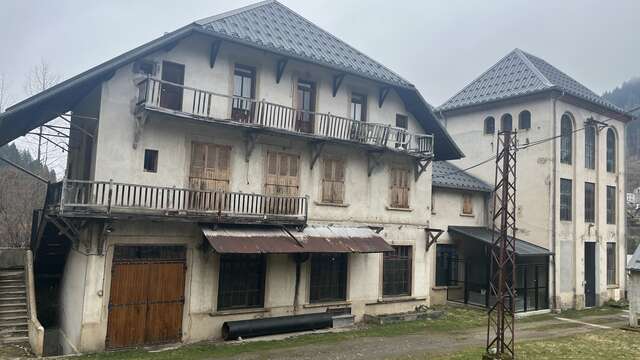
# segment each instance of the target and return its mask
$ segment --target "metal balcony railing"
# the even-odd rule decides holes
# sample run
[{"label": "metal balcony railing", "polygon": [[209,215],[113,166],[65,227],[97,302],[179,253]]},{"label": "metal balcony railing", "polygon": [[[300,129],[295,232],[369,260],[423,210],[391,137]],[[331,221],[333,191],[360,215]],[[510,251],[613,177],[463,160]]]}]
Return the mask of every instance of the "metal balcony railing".
[{"label": "metal balcony railing", "polygon": [[235,192],[213,191],[122,183],[107,181],[64,180],[49,185],[46,198],[46,211],[56,211],[58,215],[80,216],[88,214],[110,216],[121,214],[135,214],[184,217],[200,217],[209,218],[213,221],[234,222],[266,222],[305,223],[307,218],[308,202],[306,197],[278,196]]},{"label": "metal balcony railing", "polygon": [[198,118],[231,121],[246,125],[263,127],[333,139],[360,143],[423,155],[433,155],[433,135],[419,134],[390,125],[358,121],[326,113],[311,112],[265,101],[221,94],[152,78],[147,78],[138,83],[138,96],[137,105],[152,109],[167,110]]}]

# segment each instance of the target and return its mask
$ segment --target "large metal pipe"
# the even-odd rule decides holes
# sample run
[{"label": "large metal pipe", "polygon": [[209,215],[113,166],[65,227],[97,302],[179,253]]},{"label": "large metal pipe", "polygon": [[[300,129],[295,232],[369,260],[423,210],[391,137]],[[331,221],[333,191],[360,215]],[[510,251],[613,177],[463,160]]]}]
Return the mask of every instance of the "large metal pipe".
[{"label": "large metal pipe", "polygon": [[222,327],[222,335],[224,340],[234,340],[240,338],[245,338],[293,332],[323,329],[331,327],[333,323],[332,314],[328,313],[316,313],[314,314],[276,317],[225,322]]}]

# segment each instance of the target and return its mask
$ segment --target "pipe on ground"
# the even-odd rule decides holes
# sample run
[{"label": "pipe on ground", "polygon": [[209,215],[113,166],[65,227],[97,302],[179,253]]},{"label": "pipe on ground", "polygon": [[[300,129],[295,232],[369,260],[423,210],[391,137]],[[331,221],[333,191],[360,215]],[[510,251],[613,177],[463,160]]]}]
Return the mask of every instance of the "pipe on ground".
[{"label": "pipe on ground", "polygon": [[332,327],[333,322],[331,313],[317,313],[311,314],[265,318],[225,322],[222,326],[222,335],[224,340],[235,340],[239,338],[246,338],[285,333],[323,329]]}]

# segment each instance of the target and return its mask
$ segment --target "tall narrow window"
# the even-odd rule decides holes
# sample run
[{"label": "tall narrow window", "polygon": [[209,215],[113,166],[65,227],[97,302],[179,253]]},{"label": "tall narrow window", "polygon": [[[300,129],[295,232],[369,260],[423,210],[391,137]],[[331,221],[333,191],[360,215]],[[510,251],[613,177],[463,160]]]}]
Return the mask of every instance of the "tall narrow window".
[{"label": "tall narrow window", "polygon": [[158,150],[145,149],[144,156],[144,171],[147,172],[157,172],[158,166]]},{"label": "tall narrow window", "polygon": [[383,256],[383,296],[392,296],[411,295],[411,252],[411,246],[393,246],[394,250],[393,252],[385,252]]},{"label": "tall narrow window", "polygon": [[458,275],[458,256],[456,248],[454,245],[444,244],[436,244],[436,286],[452,286],[457,285]]},{"label": "tall narrow window", "polygon": [[521,112],[520,112],[518,121],[519,129],[530,129],[531,127],[531,115],[530,111],[526,110],[525,110]]},{"label": "tall narrow window", "polygon": [[310,264],[311,269],[310,274],[309,301],[313,303],[346,300],[347,268],[347,264],[348,254],[312,254]]},{"label": "tall narrow window", "polygon": [[572,119],[568,114],[564,114],[561,119],[561,138],[560,159],[561,163],[572,164],[572,150],[573,128]]},{"label": "tall narrow window", "polygon": [[[395,135],[396,144],[395,145],[396,148],[402,148],[406,149],[408,145],[409,140],[409,136],[407,132],[397,131]],[[397,128],[407,130],[408,128],[408,116],[400,114],[396,114],[396,119],[395,124]]]},{"label": "tall narrow window", "polygon": [[616,258],[617,260],[616,251],[616,243],[607,243],[607,259],[606,257],[607,263],[606,262],[607,270],[607,285],[616,285],[617,283]]},{"label": "tall narrow window", "polygon": [[596,161],[595,162],[596,152],[596,128],[593,126],[585,126],[585,168],[590,169],[595,169],[595,165]]},{"label": "tall narrow window", "polygon": [[246,255],[226,254],[220,256],[219,284],[218,285],[218,310],[241,308],[246,308],[263,307],[264,301],[265,267],[266,263],[264,255]]},{"label": "tall narrow window", "polygon": [[211,144],[197,143],[192,143],[191,159],[189,177],[190,188],[200,190],[223,191],[229,191],[230,173],[230,161],[231,147]]},{"label": "tall narrow window", "polygon": [[234,84],[232,106],[232,119],[241,122],[251,122],[251,114],[254,106],[252,101],[255,95],[255,69],[241,65],[235,65],[234,74]]},{"label": "tall narrow window", "polygon": [[484,123],[484,134],[494,134],[495,132],[495,121],[494,117],[488,116],[490,117],[485,118]]},{"label": "tall narrow window", "polygon": [[606,218],[607,224],[616,224],[616,186],[606,186]]},{"label": "tall narrow window", "polygon": [[584,203],[585,201],[584,216],[585,216],[584,221],[588,223],[595,223],[595,183],[585,182],[585,194]]},{"label": "tall narrow window", "polygon": [[572,221],[572,181],[569,179],[560,179],[560,219],[566,221]]},{"label": "tall narrow window", "polygon": [[501,120],[501,130],[504,131],[511,131],[513,128],[513,122],[512,117],[509,113],[502,115]]},{"label": "tall narrow window", "polygon": [[266,166],[267,167],[265,183],[265,191],[267,195],[298,196],[299,190],[299,156],[291,154],[274,152],[268,152]]},{"label": "tall narrow window", "polygon": [[607,172],[616,172],[616,137],[614,132],[611,128],[607,130],[606,145],[607,149],[606,150],[606,164]]},{"label": "tall narrow window", "polygon": [[324,165],[322,181],[322,203],[342,204],[344,202],[345,174],[345,160],[333,159],[326,158],[328,159],[324,159]]},{"label": "tall narrow window", "polygon": [[351,100],[351,119],[358,121],[366,121],[366,96],[362,94],[352,93]]},{"label": "tall narrow window", "polygon": [[160,96],[160,106],[164,108],[180,111],[182,110],[183,98],[183,90],[185,69],[184,65],[166,61],[163,61],[161,77],[163,81]]},{"label": "tall narrow window", "polygon": [[393,208],[409,208],[409,201],[410,181],[409,179],[410,175],[410,171],[406,169],[398,168],[391,168],[390,195],[390,206]]},{"label": "tall narrow window", "polygon": [[468,193],[464,193],[462,196],[462,214],[465,215],[473,215],[473,202],[472,195]]},{"label": "tall narrow window", "polygon": [[296,118],[296,131],[308,133],[312,133],[314,128],[314,120],[316,89],[315,83],[307,81],[299,80],[297,87],[297,108],[298,110]]}]

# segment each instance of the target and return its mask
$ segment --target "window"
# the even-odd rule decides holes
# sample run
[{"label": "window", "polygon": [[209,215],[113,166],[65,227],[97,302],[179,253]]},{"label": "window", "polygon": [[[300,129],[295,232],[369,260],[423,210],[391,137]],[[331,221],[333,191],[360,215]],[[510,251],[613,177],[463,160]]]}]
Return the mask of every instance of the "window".
[{"label": "window", "polygon": [[616,262],[616,243],[607,243],[607,285],[617,285]]},{"label": "window", "polygon": [[231,118],[236,121],[243,122],[251,122],[251,112],[253,103],[252,100],[255,95],[255,71],[253,68],[236,64],[234,71],[234,83]]},{"label": "window", "polygon": [[144,156],[144,171],[149,172],[157,172],[158,166],[158,150],[155,150],[145,149]]},{"label": "window", "polygon": [[[409,138],[408,133],[397,131],[395,137],[396,137],[396,141],[395,148],[402,148],[406,149],[408,145]],[[398,128],[408,130],[408,118],[406,115],[396,114],[396,127]]]},{"label": "window", "polygon": [[560,220],[571,221],[572,219],[572,181],[568,179],[560,179]]},{"label": "window", "polygon": [[492,116],[488,117],[484,120],[484,134],[494,134],[495,132],[495,120]]},{"label": "window", "polygon": [[185,65],[164,61],[163,60],[161,78],[165,83],[162,84],[160,94],[160,106],[164,108],[180,111],[182,110],[183,100],[183,90],[185,69]]},{"label": "window", "polygon": [[530,129],[531,127],[531,113],[527,110],[525,110],[519,113],[519,129]]},{"label": "window", "polygon": [[265,186],[265,191],[267,195],[298,196],[299,190],[299,156],[285,153],[273,152],[267,152],[267,164]]},{"label": "window", "polygon": [[409,195],[410,187],[409,183],[410,171],[406,169],[396,168],[391,168],[391,180],[390,193],[391,197],[390,202],[390,206],[393,208],[409,208]]},{"label": "window", "polygon": [[585,182],[585,196],[584,200],[585,204],[584,213],[584,221],[588,223],[595,223],[595,183]]},{"label": "window", "polygon": [[606,218],[607,224],[616,224],[616,198],[617,192],[615,186],[607,186],[606,191]]},{"label": "window", "polygon": [[366,104],[367,104],[365,95],[358,94],[356,93],[352,93],[351,100],[351,119],[358,121],[366,121]]},{"label": "window", "polygon": [[347,268],[348,259],[347,254],[312,254],[310,264],[311,269],[310,274],[310,290],[309,300],[311,303],[335,301],[341,301],[346,300]]},{"label": "window", "polygon": [[564,114],[561,119],[561,140],[560,159],[561,163],[572,164],[572,145],[573,131],[572,118],[568,114]]},{"label": "window", "polygon": [[512,122],[512,116],[509,114],[503,114],[501,118],[501,130],[504,131],[511,131],[513,127]]},{"label": "window", "polygon": [[191,161],[190,165],[189,180],[190,188],[200,190],[223,191],[229,191],[230,175],[230,161],[231,147],[211,144],[197,143],[192,143]]},{"label": "window", "polygon": [[473,202],[472,195],[467,193],[466,193],[462,195],[462,214],[465,215],[473,215]]},{"label": "window", "polygon": [[607,149],[606,152],[606,164],[607,172],[616,172],[616,139],[615,134],[613,130],[609,128],[607,131],[606,144]]},{"label": "window", "polygon": [[412,255],[411,246],[393,246],[394,250],[393,252],[385,252],[383,255],[383,296],[392,296],[411,295],[411,278],[412,262],[411,257]]},{"label": "window", "polygon": [[264,293],[265,273],[266,263],[264,255],[246,255],[226,254],[220,256],[219,282],[218,291],[218,310],[241,308],[263,307],[264,301]]},{"label": "window", "polygon": [[324,165],[322,181],[322,202],[326,203],[341,204],[344,202],[345,163],[344,160],[332,159],[324,159]]},{"label": "window", "polygon": [[313,126],[315,107],[316,88],[315,83],[307,81],[299,80],[297,87],[297,106],[298,112],[297,112],[295,128],[297,131],[309,133],[313,133],[314,126]]},{"label": "window", "polygon": [[593,126],[586,126],[585,129],[585,168],[590,169],[595,169],[596,145],[596,128]]},{"label": "window", "polygon": [[452,286],[457,285],[458,273],[458,256],[457,251],[454,245],[444,244],[436,244],[436,286]]}]

